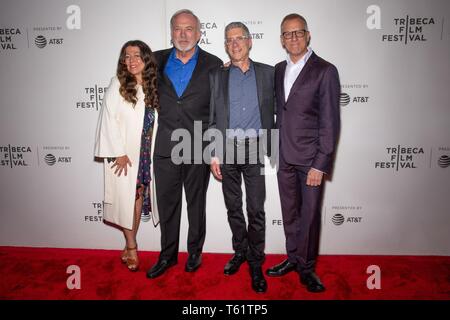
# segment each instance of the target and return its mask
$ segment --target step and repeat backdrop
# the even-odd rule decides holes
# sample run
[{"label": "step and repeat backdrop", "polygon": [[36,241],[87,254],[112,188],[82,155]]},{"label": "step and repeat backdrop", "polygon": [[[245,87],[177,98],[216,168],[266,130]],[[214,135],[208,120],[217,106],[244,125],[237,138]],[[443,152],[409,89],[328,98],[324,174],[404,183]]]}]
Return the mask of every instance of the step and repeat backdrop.
[{"label": "step and repeat backdrop", "polygon": [[[103,179],[102,163],[94,161],[93,150],[96,126],[105,90],[115,70],[120,48],[129,39],[142,39],[155,51],[170,46],[169,18],[178,9],[189,8],[201,18],[201,47],[227,61],[223,40],[224,26],[232,21],[242,21],[249,27],[253,40],[251,59],[273,65],[286,58],[279,39],[281,19],[287,14],[295,12],[306,16],[312,36],[311,46],[316,53],[337,66],[342,81],[341,110],[342,128],[333,176],[327,181],[323,205],[321,254],[363,254],[450,255],[450,2],[446,0],[272,0],[268,1],[134,0],[126,2],[115,0],[35,0],[2,0],[0,4],[0,182],[0,246],[118,249],[123,246],[123,235],[102,221]],[[212,178],[207,197],[207,236],[204,249],[208,252],[232,252],[231,238],[220,184]],[[266,175],[267,190],[266,209],[266,253],[285,253],[285,244],[275,170]],[[141,224],[138,241],[141,250],[160,250],[160,230],[150,222]],[[187,226],[186,207],[184,203],[179,249],[186,251]]]}]

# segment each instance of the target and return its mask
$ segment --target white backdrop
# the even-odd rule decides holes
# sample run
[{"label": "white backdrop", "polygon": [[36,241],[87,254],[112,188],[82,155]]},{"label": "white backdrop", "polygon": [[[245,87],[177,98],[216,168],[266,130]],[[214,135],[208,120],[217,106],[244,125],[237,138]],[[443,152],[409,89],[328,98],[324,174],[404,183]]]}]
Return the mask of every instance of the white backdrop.
[{"label": "white backdrop", "polygon": [[[169,19],[176,10],[187,7],[195,12],[203,22],[201,47],[227,61],[222,41],[224,26],[231,21],[242,21],[248,25],[254,41],[251,57],[255,60],[273,65],[286,57],[279,40],[279,23],[287,13],[298,12],[307,18],[312,37],[311,46],[316,53],[336,65],[340,73],[342,88],[341,107],[342,129],[332,180],[327,182],[323,206],[321,254],[385,254],[450,255],[450,23],[450,2],[446,0],[398,0],[394,1],[340,0],[200,1],[163,0],[101,1],[2,0],[0,6],[0,77],[1,81],[0,142],[0,245],[19,246],[119,249],[124,245],[121,233],[101,222],[103,190],[102,164],[93,161],[94,134],[104,90],[114,73],[121,45],[129,39],[142,39],[155,51],[170,46]],[[231,234],[228,224],[220,184],[211,178],[207,206],[207,235],[204,250],[208,252],[231,252]],[[267,224],[266,253],[285,253],[284,239],[276,177],[270,174],[266,179],[267,188],[266,211]],[[138,242],[142,250],[159,251],[160,231],[149,222],[141,224]],[[187,221],[184,203],[180,249],[186,251]]]}]

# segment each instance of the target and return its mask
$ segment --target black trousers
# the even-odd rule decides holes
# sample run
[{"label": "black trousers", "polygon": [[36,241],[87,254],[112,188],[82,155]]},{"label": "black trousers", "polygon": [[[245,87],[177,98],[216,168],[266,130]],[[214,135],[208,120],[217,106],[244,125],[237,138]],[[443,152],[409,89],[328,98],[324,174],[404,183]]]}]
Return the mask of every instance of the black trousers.
[{"label": "black trousers", "polygon": [[[259,161],[255,164],[249,164],[249,148],[245,148],[245,159],[244,163],[236,163],[238,161],[231,161],[235,163],[227,163],[221,165],[222,177],[222,188],[227,210],[228,220],[232,233],[232,240],[233,250],[238,254],[246,255],[250,266],[258,267],[262,265],[264,261],[265,237],[265,216],[264,205],[266,193],[265,186],[265,177],[263,174],[264,165]],[[243,176],[246,194],[246,204],[248,227],[247,226],[243,211],[242,192],[241,185]],[[240,147],[235,148],[237,154]]]},{"label": "black trousers", "polygon": [[160,219],[161,241],[161,245],[160,260],[177,261],[179,246],[179,239],[182,205],[182,189],[184,185],[187,206],[187,210],[189,227],[188,231],[187,248],[189,254],[199,254],[202,252],[206,231],[206,197],[210,174],[209,165],[203,164],[174,164],[170,157],[162,157],[154,156],[154,166],[157,200]]}]

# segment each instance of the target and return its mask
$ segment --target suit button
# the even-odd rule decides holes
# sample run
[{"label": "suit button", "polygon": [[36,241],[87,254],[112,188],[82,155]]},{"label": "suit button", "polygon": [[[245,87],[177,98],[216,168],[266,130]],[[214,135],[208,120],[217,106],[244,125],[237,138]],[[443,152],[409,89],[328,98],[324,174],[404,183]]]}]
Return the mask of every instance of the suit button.
[{"label": "suit button", "polygon": [[179,100],[177,100],[177,104],[180,105],[181,105],[182,102]]}]

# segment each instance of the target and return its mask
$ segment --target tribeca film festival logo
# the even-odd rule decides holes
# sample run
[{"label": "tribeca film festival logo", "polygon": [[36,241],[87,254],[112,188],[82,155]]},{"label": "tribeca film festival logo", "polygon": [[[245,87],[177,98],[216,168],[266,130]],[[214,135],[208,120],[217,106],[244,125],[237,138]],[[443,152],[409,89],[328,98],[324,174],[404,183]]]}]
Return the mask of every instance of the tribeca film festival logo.
[{"label": "tribeca film festival logo", "polygon": [[400,169],[418,169],[417,160],[421,160],[424,155],[424,149],[421,147],[417,147],[403,146],[399,145],[396,147],[386,147],[386,151],[388,158],[386,161],[375,161],[375,169],[394,169],[396,172]]},{"label": "tribeca film festival logo", "polygon": [[[342,84],[341,87],[342,92],[340,95],[340,106],[343,107],[349,105],[350,103],[355,104],[365,104],[369,102],[369,96],[366,94],[361,93],[361,90],[366,90],[370,87],[366,84]],[[353,91],[355,91],[355,94],[353,94]],[[349,93],[350,91],[351,95]]]},{"label": "tribeca film festival logo", "polygon": [[13,168],[14,167],[28,167],[32,162],[32,150],[30,146],[16,145],[11,145],[9,144],[5,146],[0,146],[0,162],[1,166]]},{"label": "tribeca film festival logo", "polygon": [[57,165],[67,165],[71,164],[72,160],[72,157],[67,154],[68,150],[70,150],[70,147],[66,146],[44,146],[43,148],[42,146],[43,155],[43,159],[46,164],[51,167]]},{"label": "tribeca film festival logo", "polygon": [[17,50],[18,48],[18,44],[19,40],[22,36],[22,32],[19,28],[13,27],[10,27],[6,28],[0,28],[0,46],[2,50],[2,51],[11,50]]},{"label": "tribeca film festival logo", "polygon": [[424,34],[425,30],[429,29],[429,26],[435,24],[435,20],[431,17],[411,17],[407,15],[402,18],[393,18],[394,26],[396,32],[392,34],[382,34],[382,42],[402,42],[405,44],[412,42],[423,42],[428,41]]},{"label": "tribeca film festival logo", "polygon": [[91,215],[85,215],[84,218],[84,222],[90,223],[93,222],[102,222],[103,220],[103,209],[104,207],[103,202],[99,201],[95,202],[90,202],[89,208],[90,207],[89,211],[92,211]]},{"label": "tribeca film festival logo", "polygon": [[100,86],[96,84],[93,86],[85,87],[83,91],[83,96],[80,100],[75,103],[76,109],[85,110],[93,110],[97,111],[101,108],[104,95],[106,91],[107,87]]},{"label": "tribeca film festival logo", "polygon": [[[433,28],[436,24],[436,19],[429,16],[411,16],[407,14],[406,15],[393,18],[392,23],[394,30],[392,33],[385,33],[381,35],[381,41],[390,43],[394,42],[408,44],[408,43],[423,42],[427,41],[429,34],[429,30]],[[374,5],[370,5],[365,12],[369,15],[366,21],[366,25],[369,30],[382,29],[382,12],[380,6]],[[441,38],[442,40],[442,33]]]},{"label": "tribeca film festival logo", "polygon": [[352,205],[348,206],[336,205],[338,206],[333,206],[331,207],[332,211],[338,211],[338,213],[335,213],[331,218],[332,223],[337,226],[339,226],[345,223],[360,223],[362,222],[362,218],[361,214],[362,206],[354,206]]},{"label": "tribeca film festival logo", "polygon": [[201,39],[199,40],[199,44],[202,45],[211,45],[212,43],[209,36],[210,36],[212,32],[217,31],[218,28],[216,22],[212,21],[214,22],[202,22],[201,25],[201,31],[200,29],[201,35]]}]

